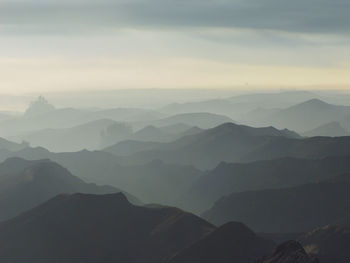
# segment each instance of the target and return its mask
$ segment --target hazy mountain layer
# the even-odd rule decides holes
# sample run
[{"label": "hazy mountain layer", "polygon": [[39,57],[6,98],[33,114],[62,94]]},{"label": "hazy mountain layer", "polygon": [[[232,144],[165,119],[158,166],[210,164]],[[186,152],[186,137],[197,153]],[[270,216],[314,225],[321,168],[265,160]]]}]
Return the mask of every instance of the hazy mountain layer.
[{"label": "hazy mountain layer", "polygon": [[[28,161],[17,158],[13,158],[7,160],[0,165],[0,221],[13,217],[44,202],[61,193],[86,193],[103,194],[121,192],[117,189],[109,186],[98,186],[94,184],[88,184],[73,175],[67,170],[57,164],[47,160],[39,161]],[[131,196],[129,196],[131,201],[137,201]]]},{"label": "hazy mountain layer", "polygon": [[18,156],[30,160],[49,159],[65,167],[74,174],[85,181],[100,184],[108,184],[124,190],[133,194],[138,197],[143,201],[149,203],[156,203],[172,205],[178,205],[177,202],[184,193],[188,191],[193,182],[201,176],[202,172],[190,166],[186,166],[173,164],[166,164],[160,161],[153,161],[149,163],[141,165],[128,166],[120,164],[120,159],[113,155],[105,152],[93,151],[95,152],[86,151],[67,153],[53,153],[41,148],[28,148],[18,152],[2,152],[2,158],[7,158],[13,156]]},{"label": "hazy mountain layer", "polygon": [[217,201],[213,207],[203,214],[204,218],[218,225],[231,221],[238,221],[243,222],[256,231],[261,232],[280,232],[284,233],[299,232],[304,232],[317,227],[328,224],[345,217],[350,214],[350,185],[347,179],[350,175],[342,176],[342,180],[328,181],[289,188],[246,192],[232,194]]},{"label": "hazy mountain layer", "polygon": [[206,209],[209,209],[217,200],[226,195],[237,192],[288,187],[319,181],[332,177],[337,174],[347,173],[350,169],[350,155],[343,157],[329,157],[315,160],[294,158],[285,158],[266,161],[261,161],[250,163],[222,163],[214,169],[206,173],[195,182],[188,193],[182,198],[181,202],[182,206],[191,211],[202,212]]}]

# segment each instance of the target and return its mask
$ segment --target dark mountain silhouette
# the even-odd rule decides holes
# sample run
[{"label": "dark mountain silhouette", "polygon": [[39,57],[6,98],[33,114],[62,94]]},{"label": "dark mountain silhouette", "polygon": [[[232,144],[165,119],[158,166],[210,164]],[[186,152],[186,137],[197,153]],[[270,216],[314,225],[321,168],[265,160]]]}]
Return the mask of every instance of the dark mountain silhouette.
[{"label": "dark mountain silhouette", "polygon": [[342,180],[338,179],[289,188],[235,193],[222,198],[209,210],[203,214],[204,218],[218,225],[231,221],[236,221],[243,222],[257,232],[273,233],[280,232],[284,233],[301,232],[306,232],[311,229],[325,225],[345,217],[350,214],[350,184],[344,179],[348,176],[341,176]]},{"label": "dark mountain silhouette", "polygon": [[248,163],[222,163],[214,169],[206,173],[195,182],[188,193],[181,200],[182,206],[190,211],[199,212],[208,209],[219,199],[225,195],[237,192],[289,187],[320,181],[332,177],[336,174],[342,174],[350,171],[350,156],[330,157],[315,160],[292,158],[286,158]]},{"label": "dark mountain silhouette", "polygon": [[136,262],[151,263],[164,262],[179,251],[189,246],[214,230],[213,226],[199,218],[175,208],[159,207],[147,207],[135,206],[129,203],[124,194],[115,194],[98,196],[85,194],[61,195],[54,198],[44,204],[13,219],[0,224],[0,258],[3,263],[23,262],[32,263],[62,262],[69,263],[94,263],[99,262],[110,263],[119,262],[132,263]]},{"label": "dark mountain silhouette", "polygon": [[203,238],[188,248],[182,251],[173,258],[169,263],[201,263],[212,262],[229,263],[233,262],[242,263],[247,263],[252,262],[272,252],[275,246],[274,242],[261,238],[244,225],[240,223],[231,222],[224,225]]},{"label": "dark mountain silhouette", "polygon": [[329,136],[333,137],[348,136],[350,135],[350,132],[345,129],[339,122],[334,121],[320,126],[316,128],[301,134],[308,137],[321,136]]},{"label": "dark mountain silhouette", "polygon": [[[88,184],[74,176],[67,170],[55,163],[48,160],[36,161],[29,161],[17,158],[11,158],[0,164],[0,221],[13,217],[24,211],[32,208],[50,199],[58,194],[65,193],[74,193],[78,192],[100,194],[120,192],[121,191],[113,187],[105,186],[98,186],[94,184]],[[132,196],[129,196],[131,200],[136,201]]]},{"label": "dark mountain silhouette", "polygon": [[300,241],[308,252],[314,254],[319,258],[321,263],[346,263],[350,262],[350,225],[331,224],[316,229],[312,231],[300,238]]},{"label": "dark mountain silhouette", "polygon": [[288,241],[278,246],[275,251],[272,255],[265,258],[256,262],[257,263],[319,263],[321,262],[317,258],[312,255],[307,254],[301,244],[295,241]]}]

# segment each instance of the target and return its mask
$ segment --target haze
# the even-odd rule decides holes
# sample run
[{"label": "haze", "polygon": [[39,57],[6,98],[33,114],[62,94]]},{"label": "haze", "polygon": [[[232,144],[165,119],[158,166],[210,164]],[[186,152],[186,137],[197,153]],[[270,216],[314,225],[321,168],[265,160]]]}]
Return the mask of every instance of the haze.
[{"label": "haze", "polygon": [[0,263],[331,263],[350,263],[350,0],[11,0],[0,0]]},{"label": "haze", "polygon": [[348,12],[349,4],[346,0],[279,1],[275,0],[223,1],[204,0],[174,1],[145,0],[123,1],[98,0],[78,1],[1,0],[0,5],[0,37],[1,47],[0,51],[1,93],[41,92],[45,91],[147,88],[233,88],[249,86],[277,89],[291,87],[302,89],[311,88],[348,89],[350,68],[349,60],[350,56],[348,47],[350,42]]}]

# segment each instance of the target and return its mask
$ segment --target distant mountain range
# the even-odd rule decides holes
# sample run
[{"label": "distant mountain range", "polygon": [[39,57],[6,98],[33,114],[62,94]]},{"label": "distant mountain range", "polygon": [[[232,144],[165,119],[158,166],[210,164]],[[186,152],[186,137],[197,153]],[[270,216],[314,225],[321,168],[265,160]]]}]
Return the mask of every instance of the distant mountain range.
[{"label": "distant mountain range", "polygon": [[59,109],[52,110],[38,114],[30,115],[18,116],[1,122],[2,128],[0,134],[2,137],[17,136],[35,131],[46,129],[62,129],[69,128],[95,121],[103,119],[107,119],[119,122],[151,121],[152,120],[163,118],[164,115],[154,111],[141,109],[122,109],[122,108],[103,110],[88,110],[69,108],[65,108]]},{"label": "distant mountain range", "polygon": [[198,112],[209,112],[228,116],[236,120],[244,121],[244,117],[247,113],[256,109],[257,108],[281,108],[290,107],[296,104],[315,98],[322,98],[314,93],[306,91],[291,91],[289,92],[265,93],[239,95],[228,98],[220,98],[208,100],[183,103],[174,103],[160,109],[158,111],[170,114],[176,114]]},{"label": "distant mountain range", "polygon": [[350,215],[350,188],[349,179],[350,175],[346,174],[338,177],[317,183],[308,184],[294,187],[269,190],[251,191],[231,194],[217,201],[213,207],[203,214],[203,217],[212,222],[219,225],[231,221],[238,221],[243,222],[256,231],[261,232],[289,233],[294,232],[306,232],[314,228],[334,222]]},{"label": "distant mountain range", "polygon": [[[297,134],[288,130],[278,130],[272,127],[260,128],[256,128],[230,123],[226,123],[211,129],[193,135],[185,136],[173,142],[161,144],[150,150],[138,152],[128,157],[126,161],[131,164],[140,163],[145,163],[155,159],[159,159],[169,163],[187,164],[195,166],[202,169],[212,169],[222,161],[230,162],[243,159],[258,149],[268,146],[271,141],[293,138],[301,138]],[[254,157],[258,159],[263,157]]]},{"label": "distant mountain range", "polygon": [[[230,118],[224,116],[207,113],[191,113],[189,114],[182,114],[160,119],[155,121],[145,120],[134,121],[130,120],[124,121],[116,121],[117,118],[111,114],[106,114],[111,119],[105,118],[101,114],[101,119],[96,119],[90,115],[86,116],[87,121],[91,116],[92,121],[84,122],[78,116],[76,122],[81,124],[72,126],[63,124],[58,128],[59,124],[46,120],[40,125],[34,125],[38,121],[43,119],[27,120],[33,117],[22,117],[10,121],[14,125],[22,125],[28,128],[23,128],[22,132],[18,134],[7,136],[7,138],[16,141],[26,141],[35,147],[40,146],[56,152],[73,151],[77,151],[85,149],[92,150],[96,150],[107,147],[119,142],[126,140],[134,140],[152,142],[170,142],[187,135],[195,134],[206,128],[211,128],[226,122],[232,122]],[[62,122],[73,117],[76,110],[71,109],[62,115],[70,115],[66,117],[62,117]],[[52,115],[64,110],[53,110],[46,114]],[[5,131],[8,123],[2,123]],[[31,128],[32,123],[35,127]],[[39,127],[45,127],[43,130]],[[53,116],[54,120],[57,117]],[[13,128],[17,131],[19,129]],[[28,121],[31,125],[27,124]]]},{"label": "distant mountain range", "polygon": [[[350,154],[350,137],[340,137],[332,138],[328,137],[302,138],[295,133],[288,130],[278,130],[272,127],[262,128],[255,128],[231,123],[227,123],[191,136],[186,136],[174,142],[154,145],[145,150],[143,145],[138,148],[142,149],[125,158],[125,162],[131,164],[142,164],[156,159],[160,159],[167,163],[172,163],[192,165],[201,169],[212,169],[222,162],[250,162],[260,160],[268,160],[285,157],[306,158],[312,159],[323,158],[329,156],[338,156]],[[135,142],[132,148],[137,149]],[[117,146],[114,151],[118,151]]]},{"label": "distant mountain range", "polygon": [[278,109],[261,109],[252,111],[244,116],[240,121],[248,124],[257,126],[266,125],[271,125],[278,128],[287,128],[309,136],[333,136],[346,135],[350,134],[347,132],[350,128],[350,106],[343,106],[330,104],[318,99],[312,99],[286,108]]}]

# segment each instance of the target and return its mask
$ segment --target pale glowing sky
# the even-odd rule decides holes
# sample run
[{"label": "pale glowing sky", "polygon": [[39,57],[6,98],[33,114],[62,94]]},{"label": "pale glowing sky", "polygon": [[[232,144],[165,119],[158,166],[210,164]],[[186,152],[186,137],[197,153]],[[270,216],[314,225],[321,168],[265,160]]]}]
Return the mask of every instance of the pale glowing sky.
[{"label": "pale glowing sky", "polygon": [[345,0],[190,0],[37,0],[0,0],[0,93],[16,93],[67,90],[137,88],[233,87],[246,85],[282,88],[286,86],[300,87],[311,86],[319,86],[333,88],[350,86],[350,1]]}]

